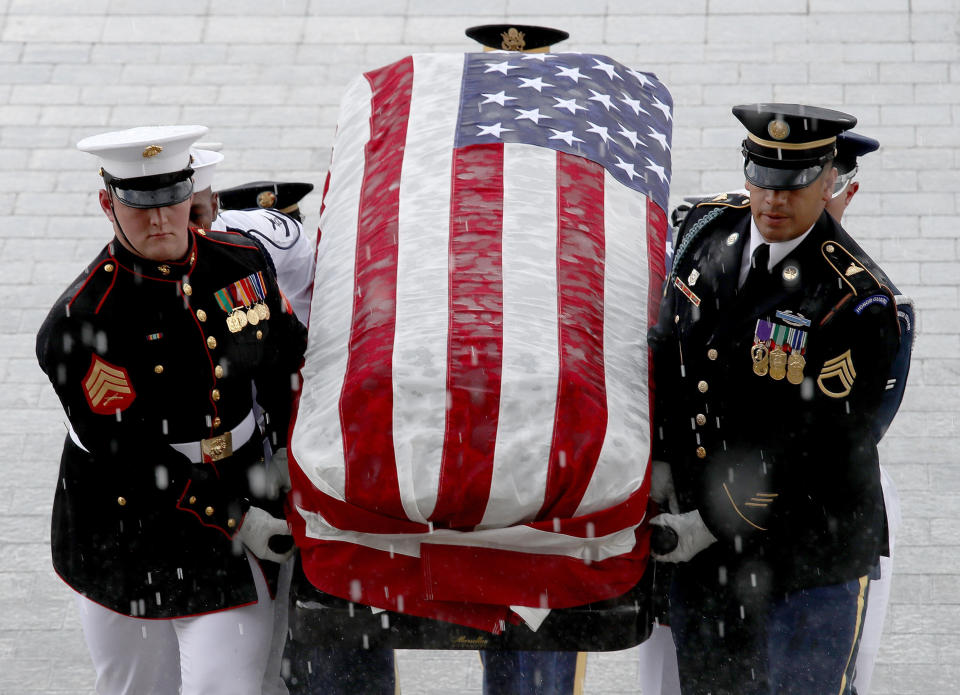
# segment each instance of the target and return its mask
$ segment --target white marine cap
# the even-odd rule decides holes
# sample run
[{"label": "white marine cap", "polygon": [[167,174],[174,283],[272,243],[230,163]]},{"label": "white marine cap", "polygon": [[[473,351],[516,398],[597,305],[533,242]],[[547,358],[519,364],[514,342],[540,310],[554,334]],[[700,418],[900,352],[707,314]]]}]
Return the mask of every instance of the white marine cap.
[{"label": "white marine cap", "polygon": [[224,155],[211,149],[191,147],[189,152],[192,156],[192,167],[194,171],[193,179],[194,181],[194,191],[202,191],[212,187],[213,178],[216,166],[224,159]]},{"label": "white marine cap", "polygon": [[101,169],[115,179],[137,178],[174,173],[190,167],[190,146],[208,131],[208,127],[196,125],[177,126],[148,126],[104,133],[85,138],[76,144],[78,149],[99,156]]}]

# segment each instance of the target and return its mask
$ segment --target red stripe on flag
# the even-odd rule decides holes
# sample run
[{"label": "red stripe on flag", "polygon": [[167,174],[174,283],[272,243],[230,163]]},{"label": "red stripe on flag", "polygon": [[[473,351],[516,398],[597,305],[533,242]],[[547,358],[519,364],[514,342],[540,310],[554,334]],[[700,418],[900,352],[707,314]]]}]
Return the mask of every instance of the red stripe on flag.
[{"label": "red stripe on flag", "polygon": [[345,498],[357,506],[398,518],[405,518],[399,494],[393,438],[392,355],[395,331],[398,238],[399,188],[413,77],[412,57],[365,75],[371,86],[370,138],[365,148],[364,174],[360,196],[356,256],[354,302],[347,367],[340,399],[340,413],[345,459]]},{"label": "red stripe on flag", "polygon": [[[657,204],[648,199],[647,204],[647,247],[649,283],[648,287],[647,322],[649,327],[655,325],[658,319],[660,305],[663,294],[662,288],[666,280],[666,241],[668,232],[667,215]],[[656,385],[653,376],[654,372],[652,351],[647,350],[648,379],[648,403],[650,416],[650,442],[654,441],[657,434],[654,430],[654,408]],[[645,484],[649,483],[652,468],[650,464],[645,479]]]},{"label": "red stripe on flag", "polygon": [[594,472],[605,435],[607,419],[603,345],[604,299],[604,167],[582,157],[557,152],[557,202],[558,224],[557,269],[559,333],[559,382],[545,498],[537,519],[573,517]]},{"label": "red stripe on flag", "polygon": [[658,317],[662,289],[666,276],[666,265],[665,252],[668,226],[666,213],[655,203],[647,199],[647,246],[649,281],[648,300],[648,326],[656,325]]},{"label": "red stripe on flag", "polygon": [[453,158],[449,250],[449,320],[446,424],[437,500],[431,519],[444,527],[463,528],[475,526],[482,520],[489,494],[498,422],[501,382],[503,333],[502,242],[503,220],[503,145],[473,145],[455,150]]}]

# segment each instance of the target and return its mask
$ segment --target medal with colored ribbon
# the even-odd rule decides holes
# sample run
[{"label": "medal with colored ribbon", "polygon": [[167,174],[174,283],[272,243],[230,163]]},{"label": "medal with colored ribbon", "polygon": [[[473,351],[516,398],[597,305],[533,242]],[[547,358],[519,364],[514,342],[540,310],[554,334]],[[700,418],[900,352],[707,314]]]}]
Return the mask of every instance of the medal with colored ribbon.
[{"label": "medal with colored ribbon", "polygon": [[786,374],[787,354],[784,349],[789,328],[785,325],[773,324],[772,341],[770,356],[770,377],[775,380],[781,380],[785,378]]},{"label": "medal with colored ribbon", "polygon": [[772,324],[763,319],[759,319],[756,325],[754,341],[751,351],[751,356],[753,364],[753,372],[759,376],[765,376],[769,370],[769,353],[767,342],[771,337]]},{"label": "medal with colored ribbon", "polygon": [[268,308],[264,301],[267,294],[266,286],[261,271],[233,283],[215,293],[216,300],[219,305],[228,315],[226,319],[227,326],[231,333],[236,333],[240,331],[247,325],[257,325],[260,321],[269,319],[270,313]]},{"label": "medal with colored ribbon", "polygon": [[796,328],[791,328],[786,339],[791,349],[787,364],[787,370],[786,377],[789,383],[796,385],[801,384],[804,378],[803,371],[806,363],[803,353],[805,349],[807,335],[805,331],[800,330]]}]

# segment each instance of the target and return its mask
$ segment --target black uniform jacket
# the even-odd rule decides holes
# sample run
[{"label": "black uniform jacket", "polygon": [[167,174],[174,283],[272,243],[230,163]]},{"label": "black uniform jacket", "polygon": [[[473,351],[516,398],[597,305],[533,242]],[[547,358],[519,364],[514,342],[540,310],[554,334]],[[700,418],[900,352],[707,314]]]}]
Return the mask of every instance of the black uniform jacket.
[{"label": "black uniform jacket", "polygon": [[[285,446],[292,396],[305,347],[305,329],[290,312],[261,251],[248,239],[236,233],[191,231],[190,252],[183,262],[156,263],[132,255],[114,239],[56,302],[38,333],[37,356],[63,405],[76,437],[65,440],[52,520],[52,559],[57,573],[77,591],[119,613],[151,618],[180,617],[256,602],[255,586],[242,545],[233,537],[249,504],[264,507],[282,518],[281,501],[264,485],[263,440],[259,430],[224,458],[195,463],[169,443],[196,442],[234,430],[252,412],[253,392],[266,414],[267,436]],[[228,327],[227,316],[244,307],[252,319],[239,331],[236,317]],[[276,564],[263,563],[268,578],[276,574]]]},{"label": "black uniform jacket", "polygon": [[[673,272],[668,280],[657,326],[650,333],[655,373],[654,458],[670,461],[682,511],[697,509],[720,543],[707,552],[717,558],[758,560],[772,572],[772,587],[785,590],[844,582],[868,574],[886,537],[874,422],[899,340],[896,306],[880,270],[825,211],[802,243],[774,267],[764,286],[737,290],[741,255],[750,237],[750,201],[734,194],[698,204],[686,218],[679,237]],[[784,361],[796,350],[803,356],[802,368],[783,369]],[[773,378],[776,347],[781,346],[779,379]]]}]

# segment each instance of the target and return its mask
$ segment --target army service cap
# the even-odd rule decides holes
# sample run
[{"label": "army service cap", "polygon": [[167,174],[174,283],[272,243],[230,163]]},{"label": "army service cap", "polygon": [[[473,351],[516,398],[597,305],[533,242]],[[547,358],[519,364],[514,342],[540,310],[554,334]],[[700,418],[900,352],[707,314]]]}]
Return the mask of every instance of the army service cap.
[{"label": "army service cap", "polygon": [[875,151],[879,148],[879,142],[873,138],[849,131],[838,134],[837,141],[837,153],[833,166],[839,171],[834,186],[832,197],[836,198],[842,194],[858,172],[858,165],[857,158],[865,154]]},{"label": "army service cap", "polygon": [[857,167],[857,158],[864,155],[879,150],[880,143],[876,139],[849,131],[838,134],[837,140],[837,154],[833,164],[842,175],[853,170]]},{"label": "army service cap", "polygon": [[747,129],[748,134],[742,145],[745,179],[760,188],[783,190],[792,190],[804,188],[815,180],[836,154],[838,134],[856,125],[856,118],[846,113],[819,107],[796,104],[762,103],[733,107],[733,113]]},{"label": "army service cap", "polygon": [[482,44],[486,50],[502,50],[528,52],[548,52],[551,46],[568,38],[570,33],[561,30],[545,27],[529,25],[503,24],[476,25],[465,30],[466,36]]},{"label": "army service cap", "polygon": [[193,190],[190,145],[209,130],[204,126],[186,125],[182,126],[149,126],[109,132],[85,138],[76,144],[79,150],[97,155],[100,165],[100,172],[106,186],[113,190],[123,205],[135,208],[152,208],[173,205],[188,200]]},{"label": "army service cap", "polygon": [[220,209],[274,208],[286,214],[297,213],[300,200],[314,189],[313,184],[300,182],[256,181],[229,188],[223,189],[218,192]]},{"label": "army service cap", "polygon": [[193,179],[194,181],[194,191],[202,191],[212,187],[213,179],[216,166],[224,160],[224,155],[217,151],[197,146],[190,149],[190,153],[192,157],[192,167],[194,171]]}]

